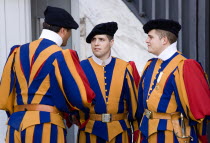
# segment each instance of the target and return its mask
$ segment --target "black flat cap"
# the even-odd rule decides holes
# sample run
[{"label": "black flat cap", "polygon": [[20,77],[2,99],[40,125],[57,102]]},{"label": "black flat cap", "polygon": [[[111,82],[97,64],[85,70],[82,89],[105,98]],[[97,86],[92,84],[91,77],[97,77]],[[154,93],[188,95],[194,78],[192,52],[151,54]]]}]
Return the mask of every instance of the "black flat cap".
[{"label": "black flat cap", "polygon": [[144,32],[148,34],[148,32],[154,29],[156,29],[165,30],[170,32],[176,35],[177,38],[178,36],[178,34],[181,29],[181,25],[177,22],[172,20],[162,19],[157,19],[155,20],[151,20],[149,21],[143,26]]},{"label": "black flat cap", "polygon": [[114,35],[116,32],[118,28],[118,26],[116,22],[108,22],[106,23],[102,23],[95,26],[89,34],[86,39],[87,44],[88,43],[91,43],[92,38],[96,35],[100,35],[104,34],[112,36],[114,36]]},{"label": "black flat cap", "polygon": [[70,14],[65,10],[60,8],[48,6],[44,12],[45,20],[46,23],[50,25],[62,27],[70,29],[77,29],[79,26],[78,25]]}]

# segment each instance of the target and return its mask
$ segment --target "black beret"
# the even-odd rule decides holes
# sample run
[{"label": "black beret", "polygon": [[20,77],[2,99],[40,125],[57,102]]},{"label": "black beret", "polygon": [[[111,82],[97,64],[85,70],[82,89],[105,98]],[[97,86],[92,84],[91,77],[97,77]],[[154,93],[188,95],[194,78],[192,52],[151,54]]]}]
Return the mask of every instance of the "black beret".
[{"label": "black beret", "polygon": [[78,25],[70,14],[65,10],[60,8],[48,6],[44,12],[45,18],[45,22],[50,25],[62,27],[70,29],[77,29],[79,26]]},{"label": "black beret", "polygon": [[155,20],[151,20],[146,23],[143,27],[145,33],[147,33],[152,30],[154,29],[158,29],[168,31],[176,35],[177,38],[178,36],[178,34],[181,29],[181,25],[177,22],[172,20],[162,19],[157,19]]},{"label": "black beret", "polygon": [[96,35],[106,34],[107,35],[114,36],[114,35],[116,32],[118,28],[118,26],[116,22],[109,22],[105,23],[102,23],[95,26],[89,34],[86,39],[87,44],[88,43],[91,43],[92,38]]}]

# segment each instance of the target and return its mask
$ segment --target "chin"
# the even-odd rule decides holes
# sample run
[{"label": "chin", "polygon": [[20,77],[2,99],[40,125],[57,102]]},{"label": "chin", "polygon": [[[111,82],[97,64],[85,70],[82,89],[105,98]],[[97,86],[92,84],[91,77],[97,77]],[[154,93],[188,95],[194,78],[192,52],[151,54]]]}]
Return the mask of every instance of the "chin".
[{"label": "chin", "polygon": [[66,46],[68,44],[63,44],[60,46]]},{"label": "chin", "polygon": [[150,53],[151,53],[151,50],[148,49],[147,51]]},{"label": "chin", "polygon": [[101,55],[99,54],[94,53],[95,56],[100,59],[101,57]]},{"label": "chin", "polygon": [[93,52],[96,57],[99,57],[101,55],[97,52]]},{"label": "chin", "polygon": [[94,55],[98,58],[102,57],[100,55],[96,54]]}]

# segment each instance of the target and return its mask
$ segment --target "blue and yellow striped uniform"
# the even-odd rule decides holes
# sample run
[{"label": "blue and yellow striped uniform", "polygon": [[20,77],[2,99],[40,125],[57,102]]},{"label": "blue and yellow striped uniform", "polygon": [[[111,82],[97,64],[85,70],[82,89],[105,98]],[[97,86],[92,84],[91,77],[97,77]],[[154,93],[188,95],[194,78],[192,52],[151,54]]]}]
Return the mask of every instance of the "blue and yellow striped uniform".
[{"label": "blue and yellow striped uniform", "polygon": [[[131,125],[134,130],[138,130],[138,124],[135,115],[137,107],[137,90],[132,73],[132,68],[129,63],[117,58],[113,57],[111,61],[108,65],[104,66],[99,65],[94,61],[92,57],[82,61],[81,65],[87,77],[92,88],[96,95],[96,103],[94,107],[89,108],[89,112],[84,113],[80,112],[80,118],[82,123],[86,125],[79,129],[78,143],[83,143],[131,143]],[[122,120],[116,121],[112,121],[107,123],[90,119],[89,118],[89,114],[104,114],[102,113],[117,114],[124,113],[128,113],[128,117]],[[88,119],[89,120],[84,123],[83,122]]]},{"label": "blue and yellow striped uniform", "polygon": [[69,49],[63,50],[52,41],[45,39],[38,39],[38,40],[19,46],[15,46],[12,48],[6,63],[4,69],[0,86],[0,109],[7,111],[9,117],[8,124],[8,129],[6,138],[6,142],[15,143],[21,142],[32,143],[49,143],[57,142],[61,143],[65,142],[65,134],[66,136],[65,126],[62,117],[58,114],[42,111],[24,111],[14,112],[14,107],[19,105],[34,104],[39,104],[52,106],[57,108],[59,111],[68,113],[70,109],[77,109],[86,110],[87,107],[91,106],[91,101],[94,96],[93,92],[88,85],[88,82],[82,69],[77,55],[75,51]]},{"label": "blue and yellow striped uniform", "polygon": [[[143,116],[140,126],[141,136],[141,142],[144,143],[175,143],[179,140],[176,135],[183,136],[185,132],[187,136],[191,136],[191,142],[197,143],[198,142],[204,142],[206,133],[206,116],[210,114],[209,108],[207,108],[208,102],[210,103],[209,87],[203,71],[200,65],[196,61],[184,58],[178,51],[172,57],[167,60],[163,61],[159,59],[152,59],[148,61],[145,67],[140,83],[139,87],[138,108],[137,116],[139,117]],[[170,114],[177,113],[182,113],[184,117],[185,126],[184,128],[180,127],[180,132],[177,132],[176,127],[177,129],[180,123],[181,127],[181,117],[177,118],[178,126],[174,126],[173,121],[173,116],[172,119],[156,118],[149,118],[144,112],[144,108],[155,113],[166,113]],[[196,97],[203,98],[204,100],[201,99],[197,100]],[[190,77],[194,83],[190,82],[189,79]],[[200,106],[201,102],[204,106],[204,108]],[[194,93],[190,95],[190,91]],[[196,79],[200,79],[197,82]],[[198,94],[202,92],[202,95]],[[161,115],[165,117],[165,114]],[[188,79],[187,75],[190,76]]]}]

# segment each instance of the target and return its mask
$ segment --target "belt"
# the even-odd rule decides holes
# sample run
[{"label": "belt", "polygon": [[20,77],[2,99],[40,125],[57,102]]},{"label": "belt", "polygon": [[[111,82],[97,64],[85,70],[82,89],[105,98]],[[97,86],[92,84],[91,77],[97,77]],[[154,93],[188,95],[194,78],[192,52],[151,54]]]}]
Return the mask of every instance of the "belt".
[{"label": "belt", "polygon": [[127,113],[114,114],[110,114],[106,113],[104,114],[89,114],[90,116],[90,120],[100,121],[108,123],[108,122],[115,121],[123,120],[127,118]]},{"label": "belt", "polygon": [[151,111],[147,109],[146,108],[144,113],[145,115],[148,119],[167,119],[171,120],[172,118],[173,115],[173,118],[178,118],[176,119],[180,118],[180,112],[167,113],[163,113]]},{"label": "belt", "polygon": [[43,111],[53,113],[58,114],[62,117],[63,117],[63,113],[59,111],[56,107],[48,105],[32,104],[26,104],[24,105],[18,105],[14,107],[14,112],[25,111]]},{"label": "belt", "polygon": [[[171,120],[173,126],[174,132],[176,136],[178,141],[180,142],[178,143],[189,143],[191,139],[192,142],[193,140],[193,139],[190,135],[190,129],[188,121],[184,119],[182,122],[186,122],[184,126],[180,126],[179,119],[180,117],[181,119],[181,114],[180,112],[166,113],[162,113],[158,112],[150,111],[147,109],[146,108],[144,113],[145,115],[148,119],[166,119]],[[185,126],[186,125],[188,126]]]}]

